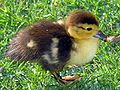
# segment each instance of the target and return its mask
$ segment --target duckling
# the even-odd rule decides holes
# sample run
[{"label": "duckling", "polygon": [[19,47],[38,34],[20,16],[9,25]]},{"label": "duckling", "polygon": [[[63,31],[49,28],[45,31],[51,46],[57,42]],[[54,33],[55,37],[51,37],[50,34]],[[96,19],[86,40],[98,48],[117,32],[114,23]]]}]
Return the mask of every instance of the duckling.
[{"label": "duckling", "polygon": [[[99,43],[98,42],[98,38],[100,38],[104,39],[106,36],[102,33],[99,31],[98,33],[99,28],[99,24],[97,20],[94,15],[93,16],[90,12],[82,11],[75,11],[71,13],[70,14],[67,18],[62,24],[58,22],[48,21],[42,21],[33,25],[29,26],[23,30],[20,31],[12,40],[9,46],[8,47],[7,56],[8,56],[12,59],[18,61],[34,61],[40,63],[45,70],[49,70],[50,72],[54,77],[60,84],[65,85],[71,83],[68,79],[62,78],[59,73],[65,66],[72,65],[82,65],[87,63],[91,61],[93,58],[95,54]],[[74,81],[75,81],[75,79],[71,79]]]}]

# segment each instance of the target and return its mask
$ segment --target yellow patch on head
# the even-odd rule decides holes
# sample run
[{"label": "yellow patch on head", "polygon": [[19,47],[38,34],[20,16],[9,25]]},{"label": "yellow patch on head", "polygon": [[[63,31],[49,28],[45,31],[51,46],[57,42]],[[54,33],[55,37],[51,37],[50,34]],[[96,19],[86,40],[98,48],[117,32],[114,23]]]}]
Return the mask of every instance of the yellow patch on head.
[{"label": "yellow patch on head", "polygon": [[92,38],[95,34],[96,36],[96,34],[98,30],[98,26],[94,24],[76,24],[78,25],[70,26],[69,25],[68,31],[71,36],[76,39],[87,39]]}]

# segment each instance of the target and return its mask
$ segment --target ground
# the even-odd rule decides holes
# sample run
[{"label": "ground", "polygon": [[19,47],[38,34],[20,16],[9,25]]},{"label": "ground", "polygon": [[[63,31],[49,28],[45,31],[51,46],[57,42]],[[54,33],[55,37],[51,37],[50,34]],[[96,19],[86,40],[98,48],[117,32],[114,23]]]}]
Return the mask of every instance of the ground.
[{"label": "ground", "polygon": [[71,69],[64,69],[61,73],[61,75],[75,74],[79,74],[82,77],[81,80],[69,86],[59,86],[59,84],[53,79],[49,73],[49,71],[46,71],[42,69],[40,64],[35,63],[23,62],[12,62],[14,61],[8,59],[5,55],[6,49],[7,51],[7,46],[12,37],[19,31],[26,26],[27,26],[35,22],[40,22],[38,21],[46,19],[57,20],[61,19],[64,17],[71,11],[75,9],[83,9],[93,12],[99,20],[100,26],[100,30],[102,30],[105,34],[112,35],[120,35],[120,1],[118,0],[0,0],[0,90],[120,90],[120,43],[118,43],[114,44],[101,41],[100,42],[99,48],[95,57],[92,62],[85,65],[79,67],[75,67]]}]

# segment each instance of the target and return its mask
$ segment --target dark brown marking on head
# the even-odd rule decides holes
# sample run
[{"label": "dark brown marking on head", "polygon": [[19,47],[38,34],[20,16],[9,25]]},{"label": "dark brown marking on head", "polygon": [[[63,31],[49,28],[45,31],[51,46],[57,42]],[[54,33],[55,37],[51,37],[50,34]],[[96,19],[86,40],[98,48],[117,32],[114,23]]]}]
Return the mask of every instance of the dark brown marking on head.
[{"label": "dark brown marking on head", "polygon": [[99,24],[97,20],[94,15],[93,16],[90,12],[82,11],[73,11],[68,17],[66,20],[66,26],[69,27],[67,26],[72,26],[77,24],[81,24],[79,23],[84,24],[85,23],[90,24],[94,24],[98,26]]}]

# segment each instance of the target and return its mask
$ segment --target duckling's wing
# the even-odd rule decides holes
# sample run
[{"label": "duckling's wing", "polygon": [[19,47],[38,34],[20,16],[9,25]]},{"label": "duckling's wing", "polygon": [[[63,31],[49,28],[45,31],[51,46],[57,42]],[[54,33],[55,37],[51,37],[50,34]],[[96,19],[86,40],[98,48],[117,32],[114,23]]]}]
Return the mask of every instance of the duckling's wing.
[{"label": "duckling's wing", "polygon": [[[8,50],[7,54],[11,59],[16,60],[31,61],[35,61],[42,62],[44,67],[46,67],[46,69],[53,69],[55,66],[57,70],[57,68],[61,67],[60,64],[63,65],[63,62],[65,65],[65,62],[69,59],[70,55],[70,53],[72,45],[72,41],[70,37],[66,32],[66,30],[62,26],[57,23],[56,23],[49,21],[43,21],[39,23],[38,23],[26,28],[18,33],[15,38],[13,38],[8,48]],[[54,63],[54,66],[53,65]]]}]

